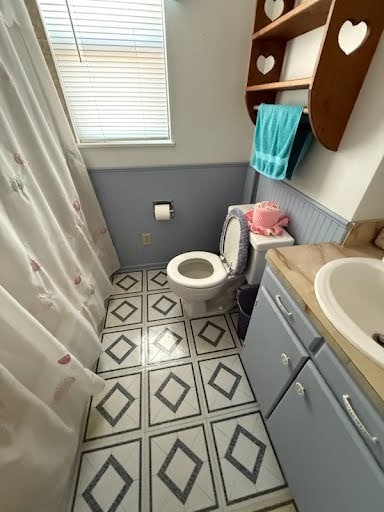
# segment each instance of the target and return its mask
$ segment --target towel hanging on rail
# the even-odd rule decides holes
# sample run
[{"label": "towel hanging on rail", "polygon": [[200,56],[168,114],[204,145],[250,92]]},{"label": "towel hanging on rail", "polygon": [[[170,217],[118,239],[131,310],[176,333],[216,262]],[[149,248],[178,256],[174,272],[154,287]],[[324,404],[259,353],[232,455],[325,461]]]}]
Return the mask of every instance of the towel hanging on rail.
[{"label": "towel hanging on rail", "polygon": [[258,172],[269,178],[278,180],[291,179],[293,172],[306,154],[313,139],[311,128],[307,118],[303,117],[304,106],[288,105],[280,105],[260,104],[258,111],[254,137],[254,146],[250,165]]}]

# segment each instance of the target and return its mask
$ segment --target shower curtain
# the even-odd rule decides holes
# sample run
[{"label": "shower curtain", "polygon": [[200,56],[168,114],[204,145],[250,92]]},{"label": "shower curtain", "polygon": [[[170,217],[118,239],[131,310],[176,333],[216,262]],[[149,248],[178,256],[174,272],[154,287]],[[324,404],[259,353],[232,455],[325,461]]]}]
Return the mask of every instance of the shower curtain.
[{"label": "shower curtain", "polygon": [[103,381],[90,370],[100,354],[99,329],[104,313],[104,301],[111,289],[109,276],[118,266],[118,261],[85,167],[74,140],[22,0],[0,0],[0,511],[5,512],[57,512],[63,509],[79,440],[82,417],[89,397],[103,387]]}]

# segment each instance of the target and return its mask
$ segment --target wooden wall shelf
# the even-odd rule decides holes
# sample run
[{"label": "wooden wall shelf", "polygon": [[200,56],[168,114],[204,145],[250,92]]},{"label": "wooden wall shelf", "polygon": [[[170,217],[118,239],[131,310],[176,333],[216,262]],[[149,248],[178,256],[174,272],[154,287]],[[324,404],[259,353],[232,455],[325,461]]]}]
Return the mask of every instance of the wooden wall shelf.
[{"label": "wooden wall shelf", "polygon": [[[308,89],[308,113],[314,135],[328,149],[337,150],[376,48],[384,28],[384,0],[309,0],[295,8],[295,0],[284,0],[284,7],[280,16],[272,22],[266,14],[264,8],[265,0],[259,0],[257,4],[246,93],[246,102],[250,118],[256,123],[257,108],[260,103],[275,103],[276,95],[279,91],[302,89]],[[324,25],[324,34],[313,77],[280,81],[280,76],[284,60],[286,45],[289,40]],[[355,26],[361,22],[365,22],[368,28],[365,38],[359,47],[347,55],[340,47],[338,40],[340,30],[348,20]],[[258,59],[262,57],[267,58],[271,56],[275,59],[273,67],[266,72],[258,68]]]},{"label": "wooden wall shelf", "polygon": [[309,88],[312,81],[311,77],[306,78],[291,80],[276,82],[261,84],[262,85],[248,86],[246,89],[247,92],[255,91],[267,91],[271,90],[276,91],[292,90],[307,89]]},{"label": "wooden wall shelf", "polygon": [[258,31],[253,34],[253,39],[281,38],[287,40],[291,39],[321,26],[325,24],[328,16],[329,10],[332,0],[310,0],[288,12]]}]

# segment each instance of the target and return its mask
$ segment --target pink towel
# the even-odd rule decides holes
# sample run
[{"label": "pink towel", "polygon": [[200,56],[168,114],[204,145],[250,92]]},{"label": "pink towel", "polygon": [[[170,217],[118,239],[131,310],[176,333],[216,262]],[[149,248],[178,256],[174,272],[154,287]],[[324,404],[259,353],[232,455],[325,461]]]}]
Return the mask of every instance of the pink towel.
[{"label": "pink towel", "polygon": [[253,233],[265,235],[281,235],[282,231],[281,227],[286,227],[289,223],[289,218],[283,215],[278,205],[271,201],[264,201],[255,204],[253,210],[248,211],[245,215],[248,225],[248,229]]}]

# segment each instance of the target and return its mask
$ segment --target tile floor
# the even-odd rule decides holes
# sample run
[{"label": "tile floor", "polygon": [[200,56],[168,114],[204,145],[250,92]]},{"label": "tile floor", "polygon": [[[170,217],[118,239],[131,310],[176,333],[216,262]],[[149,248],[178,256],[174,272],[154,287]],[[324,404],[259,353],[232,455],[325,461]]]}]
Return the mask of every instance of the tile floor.
[{"label": "tile floor", "polygon": [[109,300],[101,342],[104,350],[95,368],[106,384],[102,392],[91,399],[73,489],[70,512],[151,512],[253,511],[295,512],[295,508],[266,431],[241,361],[241,344],[236,334],[237,311],[228,314],[190,320],[184,316],[180,300],[169,290],[165,268],[116,273],[113,277],[113,294]]}]

